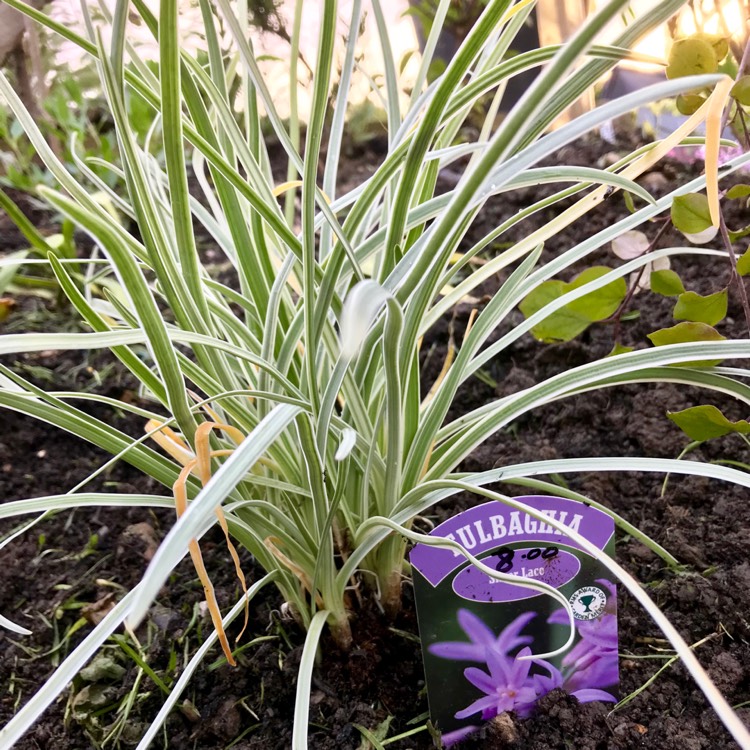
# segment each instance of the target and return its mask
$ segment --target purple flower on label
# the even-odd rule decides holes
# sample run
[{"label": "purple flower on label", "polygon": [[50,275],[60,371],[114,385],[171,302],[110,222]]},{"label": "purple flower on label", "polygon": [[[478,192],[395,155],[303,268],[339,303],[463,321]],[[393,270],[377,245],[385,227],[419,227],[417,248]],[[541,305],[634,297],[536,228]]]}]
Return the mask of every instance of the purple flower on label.
[{"label": "purple flower on label", "polygon": [[570,681],[565,680],[562,673],[558,669],[548,662],[543,660],[535,660],[535,664],[547,669],[550,675],[535,674],[533,678],[538,698],[557,688],[563,688],[581,703],[596,701],[616,702],[616,698],[609,693],[599,689],[581,688],[571,687]]},{"label": "purple flower on label", "polygon": [[[480,715],[482,720],[489,720],[505,712],[513,711],[523,718],[531,715],[538,699],[555,689],[563,688],[582,703],[594,701],[616,702],[616,697],[602,689],[616,684],[618,680],[616,602],[614,585],[600,579],[600,584],[609,589],[611,595],[602,615],[594,620],[576,622],[579,642],[562,659],[562,671],[548,661],[533,657],[530,646],[534,638],[520,633],[537,614],[532,611],[521,614],[497,635],[475,614],[465,609],[459,609],[457,620],[468,641],[448,641],[431,644],[428,649],[431,654],[448,660],[476,662],[486,665],[487,671],[474,666],[464,669],[464,678],[483,694],[453,716],[462,721]],[[446,747],[462,740],[478,729],[477,725],[470,725],[442,735]],[[551,614],[548,623],[568,625],[567,611],[561,609]]]},{"label": "purple flower on label", "polygon": [[[581,639],[565,656],[562,661],[563,671],[565,676],[564,685],[565,689],[572,693],[587,690],[597,690],[614,685],[618,682],[618,646],[616,604],[616,590],[613,584],[600,578],[597,582],[606,587],[611,593],[601,617],[586,621],[576,621],[577,631]],[[553,624],[568,624],[568,616],[563,608],[554,612],[547,621]],[[591,698],[588,700],[606,700],[601,698]],[[610,696],[609,700],[617,700]]]},{"label": "purple flower on label", "polygon": [[461,741],[469,736],[479,729],[479,726],[475,725],[469,725],[461,728],[441,735],[441,739],[444,747],[449,747]]},{"label": "purple flower on label", "polygon": [[476,667],[467,668],[464,672],[466,679],[486,695],[455,714],[455,718],[460,719],[466,718],[480,712],[485,720],[507,711],[515,711],[522,716],[529,715],[538,696],[534,681],[528,674],[535,660],[518,658],[531,656],[531,648],[525,647],[518,654],[516,658],[509,658],[489,648],[486,651],[486,662],[489,669],[489,675]]},{"label": "purple flower on label", "polygon": [[458,623],[469,639],[471,643],[446,641],[429,645],[429,652],[444,659],[463,661],[486,662],[486,654],[488,650],[504,656],[516,648],[530,644],[534,639],[530,636],[520,636],[520,631],[536,616],[536,612],[526,612],[516,618],[496,637],[492,631],[480,618],[468,610],[461,608],[458,612]]},{"label": "purple flower on label", "polygon": [[618,652],[600,648],[591,649],[583,639],[571,651],[563,661],[563,667],[569,669],[570,673],[565,683],[566,689],[572,692],[585,688],[603,688],[616,684],[618,680]]},{"label": "purple flower on label", "polygon": [[617,698],[613,695],[603,690],[597,689],[580,689],[571,693],[572,696],[576,697],[579,703],[584,703],[597,701],[604,702],[617,702]]}]

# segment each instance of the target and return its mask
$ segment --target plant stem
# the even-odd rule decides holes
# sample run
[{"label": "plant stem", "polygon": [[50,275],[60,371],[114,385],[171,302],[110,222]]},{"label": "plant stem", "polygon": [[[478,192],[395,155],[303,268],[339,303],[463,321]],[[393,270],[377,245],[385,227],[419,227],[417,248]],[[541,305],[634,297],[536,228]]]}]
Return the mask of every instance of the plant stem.
[{"label": "plant stem", "polygon": [[731,268],[731,273],[730,284],[734,281],[738,287],[749,335],[750,335],[750,305],[744,281],[737,271],[737,261],[727,229],[723,214],[720,213],[720,233],[729,257]]},{"label": "plant stem", "polygon": [[[744,74],[750,60],[750,35],[748,35],[746,39],[742,57],[738,67],[737,74],[735,80],[739,80]],[[722,119],[720,133],[723,133],[727,123],[731,106],[731,102],[730,105],[726,107]],[[736,104],[737,108],[739,109],[739,103]]]},{"label": "plant stem", "polygon": [[406,545],[406,541],[400,537],[393,535],[384,541],[377,555],[377,562],[379,573],[381,592],[381,603],[387,615],[393,619],[401,609],[402,585],[402,571]]},{"label": "plant stem", "polygon": [[[614,323],[615,327],[613,336],[615,343],[619,342],[621,330],[621,320],[637,290],[647,266],[641,267],[641,269],[635,281],[631,284],[626,296],[615,313],[611,317],[609,320]],[[663,222],[656,235],[645,250],[644,254],[651,252],[655,249],[656,245],[664,233],[671,222],[668,219]]]},{"label": "plant stem", "polygon": [[739,119],[743,131],[744,139],[744,144],[745,149],[750,148],[750,135],[742,108],[738,106],[736,109],[736,119]]}]

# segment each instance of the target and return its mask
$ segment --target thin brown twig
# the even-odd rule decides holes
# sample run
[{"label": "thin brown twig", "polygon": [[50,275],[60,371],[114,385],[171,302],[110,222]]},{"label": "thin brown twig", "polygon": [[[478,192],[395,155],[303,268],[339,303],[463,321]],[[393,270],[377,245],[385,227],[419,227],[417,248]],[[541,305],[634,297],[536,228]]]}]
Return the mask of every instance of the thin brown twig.
[{"label": "thin brown twig", "polygon": [[[737,81],[744,75],[750,61],[750,34],[747,34],[745,44],[741,60],[739,64],[735,80]],[[723,133],[725,127],[728,121],[731,106],[727,106],[724,111],[721,124],[720,133]]]},{"label": "thin brown twig", "polygon": [[745,19],[745,32],[746,36],[745,45],[741,61],[738,67],[738,72],[737,77],[739,78],[744,75],[750,61],[750,33],[748,33],[747,23],[748,19]]},{"label": "thin brown twig", "polygon": [[729,235],[723,215],[720,212],[720,233],[727,252],[731,267],[730,285],[734,281],[738,288],[748,330],[748,335],[750,335],[750,304],[743,278],[739,274],[737,270],[737,259]]},{"label": "thin brown twig", "polygon": [[[738,288],[748,331],[750,336],[750,305],[744,281],[737,271],[737,260],[723,215],[719,212],[720,234],[727,253],[731,268],[731,273],[729,283],[735,282]],[[743,53],[737,70],[736,81],[744,75],[750,61],[750,36],[748,32],[746,19],[745,28],[746,37]],[[723,114],[720,133],[722,133],[728,121],[731,106],[727,106]],[[745,122],[740,110],[739,103],[737,109],[747,139],[747,131]]]},{"label": "thin brown twig", "polygon": [[743,145],[746,149],[750,148],[750,133],[749,133],[743,110],[741,107],[737,107],[737,112],[736,119],[739,119],[742,128],[745,141]]},{"label": "thin brown twig", "polygon": [[[630,286],[626,295],[619,307],[607,322],[613,322],[615,326],[613,336],[615,343],[619,342],[621,330],[621,320],[637,290],[647,266],[644,265],[640,270],[638,275],[634,282]],[[643,254],[652,252],[671,222],[668,218],[662,224],[657,233],[651,241]]]}]

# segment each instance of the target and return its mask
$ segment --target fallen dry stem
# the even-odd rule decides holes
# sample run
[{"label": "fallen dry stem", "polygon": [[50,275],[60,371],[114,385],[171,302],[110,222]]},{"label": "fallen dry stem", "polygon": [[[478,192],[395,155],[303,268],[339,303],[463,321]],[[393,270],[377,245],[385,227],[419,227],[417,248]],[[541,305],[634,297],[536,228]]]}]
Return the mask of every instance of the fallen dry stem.
[{"label": "fallen dry stem", "polygon": [[[192,454],[184,440],[174,431],[155,420],[150,420],[145,427],[148,432],[155,431],[151,436],[166,452],[182,464],[183,468],[173,486],[176,510],[178,518],[187,510],[187,478],[195,472],[204,487],[211,478],[211,458],[231,455],[234,449],[210,450],[210,435],[213,430],[224,431],[237,446],[246,438],[238,429],[220,422],[204,422],[197,429],[195,435],[196,454]],[[193,539],[189,544],[189,550],[194,567],[203,587],[209,612],[224,654],[230,666],[236,666],[223,626],[221,612],[215,595],[215,591],[206,570],[197,540]],[[243,627],[235,641],[239,641],[246,629],[249,621],[249,602],[247,598],[247,585],[236,548],[231,540],[228,525],[222,509],[219,505],[215,510],[218,522],[225,536],[226,543],[234,564],[237,577],[241,585],[245,599],[245,615]]]},{"label": "fallen dry stem", "polygon": [[[280,550],[279,545],[283,542],[277,537],[270,536],[263,540],[266,547],[286,568],[292,572],[299,581],[302,588],[312,596],[312,582],[305,570],[294,562]],[[319,594],[315,593],[315,599],[317,606],[323,608],[323,601]]]}]

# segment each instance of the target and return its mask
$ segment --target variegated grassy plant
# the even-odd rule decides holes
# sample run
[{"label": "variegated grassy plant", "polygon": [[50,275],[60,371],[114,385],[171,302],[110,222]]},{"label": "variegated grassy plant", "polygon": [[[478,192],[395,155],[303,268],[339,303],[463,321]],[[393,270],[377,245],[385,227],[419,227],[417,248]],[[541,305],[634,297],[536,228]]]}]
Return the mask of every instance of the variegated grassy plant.
[{"label": "variegated grassy plant", "polygon": [[[302,150],[296,104],[296,64],[291,64],[292,122],[280,119],[248,39],[247,4],[202,0],[208,63],[204,66],[179,48],[177,0],[162,0],[158,20],[141,0],[118,1],[111,16],[102,3],[108,35],[90,21],[85,39],[17,0],[5,1],[77,44],[95,60],[116,126],[120,163],[95,162],[123,177],[125,191],[112,192],[82,159],[78,166],[92,184],[84,188],[63,169],[4,76],[0,89],[60,188],[39,188],[50,205],[93,237],[101,253],[82,274],[65,259],[48,258],[60,286],[93,332],[77,334],[24,334],[0,336],[0,353],[107,347],[140,381],[146,406],[115,403],[143,418],[145,435],[137,441],[70,404],[82,394],[42,391],[6,367],[0,373],[0,406],[39,418],[105,449],[151,476],[166,488],[161,496],[91,493],[81,484],[69,493],[0,505],[0,518],[100,506],[176,508],[179,516],[137,587],[125,595],[0,734],[0,746],[10,747],[124,620],[135,629],[178,562],[189,552],[201,577],[216,629],[190,662],[138,747],[147,748],[209,648],[219,639],[232,661],[224,629],[259,589],[272,582],[308,635],[299,672],[293,746],[306,748],[308,697],[319,636],[326,626],[344,650],[351,642],[352,592],[376,598],[388,617],[400,608],[406,540],[451,546],[497,579],[507,579],[449,540],[437,541],[412,531],[412,519],[459,492],[467,491],[536,514],[519,502],[485,487],[499,480],[578,497],[533,477],[583,471],[651,471],[698,474],[750,486],[748,475],[724,466],[620,457],[532,462],[475,474],[461,473],[461,462],[484,440],[536,406],[593,389],[638,382],[672,382],[722,391],[750,404],[747,371],[726,367],[671,367],[675,364],[748,356],[748,341],[686,343],[632,352],[582,366],[446,422],[459,386],[550,313],[664,256],[713,250],[674,248],[647,253],[568,293],[488,345],[488,338],[531,291],[625,232],[668,210],[674,193],[702,189],[704,177],[655,202],[634,180],[672,148],[688,142],[695,126],[722,106],[728,83],[718,75],[668,81],[606,104],[549,133],[550,125],[622,57],[639,37],[677,10],[683,0],[664,0],[629,25],[613,46],[596,45],[600,31],[627,6],[626,0],[611,0],[563,46],[507,56],[534,5],[528,0],[492,0],[439,80],[426,86],[426,74],[449,3],[441,0],[411,99],[401,106],[397,73],[379,0],[372,5],[387,70],[378,94],[388,106],[388,154],[369,180],[342,196],[337,193],[338,166],[355,57],[355,33],[346,42],[336,95],[332,97],[337,2],[324,0],[309,122]],[[715,94],[674,136],[633,153],[606,170],[574,167],[537,168],[536,163],[604,122],[657,100],[710,84]],[[508,277],[475,319],[424,400],[420,396],[419,345],[432,326],[483,281],[502,270]],[[198,539],[218,520],[225,531],[242,580],[234,544],[246,548],[267,572],[222,619],[201,557]],[[603,562],[655,619],[736,739],[750,748],[750,737],[671,624],[628,573],[565,526],[544,518]],[[541,265],[543,243],[595,206],[613,189],[637,194],[647,206]],[[536,201],[468,248],[461,243],[490,197],[540,183],[565,183],[553,195]],[[482,265],[472,259],[520,221],[575,195],[580,198],[544,226]],[[199,260],[194,224],[222,250],[240,279],[236,289],[211,278]],[[134,11],[159,39],[158,75],[128,43],[126,24]],[[261,128],[261,108],[288,158],[289,180],[275,185]],[[128,97],[135,91],[155,109],[153,131],[140,143],[128,123]],[[539,76],[496,127],[506,81],[522,71],[539,68]],[[461,143],[461,126],[479,98],[493,94],[478,141]],[[465,156],[469,160],[455,189],[435,195],[439,169]],[[105,191],[118,211],[138,223],[138,240],[91,193]],[[675,558],[620,517],[616,523],[673,565]],[[301,1],[294,24],[291,61],[298,59]],[[353,1],[349,28],[358,29],[363,13],[361,0]],[[187,191],[190,166],[204,194],[198,201]],[[546,584],[511,581],[541,589],[570,607],[561,595]],[[324,136],[328,136],[322,184],[316,181]],[[163,147],[165,170],[152,152],[157,134]],[[731,172],[750,160],[742,156],[724,169]],[[233,41],[224,49],[219,24]],[[4,626],[28,632],[4,617]]]}]

